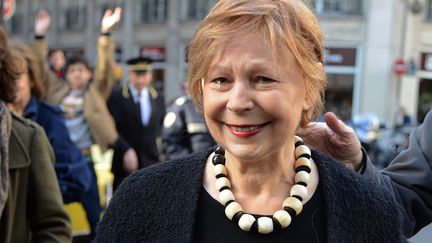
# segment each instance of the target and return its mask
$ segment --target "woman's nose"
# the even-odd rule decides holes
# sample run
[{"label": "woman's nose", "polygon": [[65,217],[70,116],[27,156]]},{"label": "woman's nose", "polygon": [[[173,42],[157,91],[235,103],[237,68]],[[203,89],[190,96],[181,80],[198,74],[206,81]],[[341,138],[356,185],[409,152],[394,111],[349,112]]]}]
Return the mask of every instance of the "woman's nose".
[{"label": "woman's nose", "polygon": [[253,94],[253,90],[246,84],[238,82],[234,82],[234,84],[231,90],[230,91],[228,100],[227,105],[228,110],[238,113],[248,111],[253,109],[254,105],[253,98],[252,100]]}]

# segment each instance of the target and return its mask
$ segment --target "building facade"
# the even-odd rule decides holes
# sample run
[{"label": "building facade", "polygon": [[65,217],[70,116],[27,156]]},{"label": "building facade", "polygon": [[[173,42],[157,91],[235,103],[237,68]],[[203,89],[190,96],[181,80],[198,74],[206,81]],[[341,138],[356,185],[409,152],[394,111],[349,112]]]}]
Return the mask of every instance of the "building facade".
[{"label": "building facade", "polygon": [[[421,120],[425,111],[432,107],[432,0],[309,0],[319,18],[320,24],[325,34],[326,54],[326,69],[328,80],[328,88],[326,94],[326,109],[335,112],[345,120],[350,120],[353,116],[373,113],[383,121],[396,122],[399,107],[404,107],[413,118]],[[16,0],[17,9],[15,14],[5,25],[12,39],[31,40],[35,12],[41,8],[48,9],[53,19],[51,29],[47,38],[51,48],[62,48],[67,52],[81,52],[88,58],[91,64],[95,62],[95,47],[101,17],[105,9],[119,6],[123,7],[122,21],[115,29],[113,35],[117,43],[116,58],[121,63],[130,57],[142,54],[152,56],[155,60],[155,82],[162,88],[168,102],[181,94],[182,83],[186,78],[186,65],[185,50],[199,22],[214,4],[217,0],[51,0]],[[394,71],[396,59],[400,61],[404,74],[396,75]]]}]

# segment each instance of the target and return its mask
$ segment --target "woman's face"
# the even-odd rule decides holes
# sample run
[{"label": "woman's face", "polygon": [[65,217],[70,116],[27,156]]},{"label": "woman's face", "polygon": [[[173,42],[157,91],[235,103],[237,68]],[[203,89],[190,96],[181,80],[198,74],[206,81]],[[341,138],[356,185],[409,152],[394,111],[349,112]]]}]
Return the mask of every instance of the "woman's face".
[{"label": "woman's face", "polygon": [[217,142],[238,159],[247,161],[263,159],[282,151],[292,151],[289,146],[293,146],[292,137],[300,121],[302,110],[311,107],[306,100],[305,82],[303,73],[288,48],[277,53],[283,57],[276,61],[272,59],[272,51],[263,44],[261,36],[256,33],[238,35],[227,41],[224,49],[218,53],[211,63],[207,75],[202,79],[203,91],[203,101],[204,115],[210,131]]}]

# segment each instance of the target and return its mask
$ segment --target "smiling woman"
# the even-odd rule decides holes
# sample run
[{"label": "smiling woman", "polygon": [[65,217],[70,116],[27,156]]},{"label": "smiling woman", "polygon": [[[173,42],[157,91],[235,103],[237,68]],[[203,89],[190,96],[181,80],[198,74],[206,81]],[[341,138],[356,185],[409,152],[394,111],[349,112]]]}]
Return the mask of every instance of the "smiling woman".
[{"label": "smiling woman", "polygon": [[322,98],[326,84],[323,66],[323,41],[316,17],[302,0],[220,0],[201,23],[189,47],[189,89],[196,106],[203,114],[210,132],[219,145],[214,150],[195,154],[143,170],[131,176],[120,186],[99,226],[98,242],[107,242],[260,242],[403,242],[398,205],[389,194],[315,150],[311,152],[295,134],[296,130],[314,120],[322,111]]}]

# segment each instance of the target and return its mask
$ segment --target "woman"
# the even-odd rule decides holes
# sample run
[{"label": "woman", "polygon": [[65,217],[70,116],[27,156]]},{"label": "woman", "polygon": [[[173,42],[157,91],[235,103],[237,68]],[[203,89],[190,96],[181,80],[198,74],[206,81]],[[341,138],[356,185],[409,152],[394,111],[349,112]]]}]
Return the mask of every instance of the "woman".
[{"label": "woman", "polygon": [[75,144],[71,140],[60,109],[49,105],[41,101],[44,97],[45,91],[43,84],[40,64],[29,47],[20,43],[14,43],[11,46],[16,55],[24,60],[23,67],[25,71],[20,76],[16,81],[18,89],[14,102],[8,104],[9,108],[21,116],[34,121],[43,127],[54,150],[56,160],[55,166],[64,203],[68,203],[80,200],[82,196],[89,189],[91,177],[91,171],[81,152]]},{"label": "woman", "polygon": [[321,112],[325,83],[322,36],[316,18],[303,1],[291,0],[270,1],[266,0],[220,0],[200,25],[190,45],[188,54],[190,91],[197,107],[202,110],[209,129],[219,146],[215,150],[196,154],[143,170],[130,176],[120,187],[111,202],[99,226],[96,241],[101,242],[365,242],[404,242],[398,206],[390,195],[326,157],[317,152],[312,153],[295,134],[298,127],[304,127]]},{"label": "woman", "polygon": [[9,113],[4,102],[12,102],[15,97],[16,85],[15,81],[22,72],[23,60],[19,59],[11,53],[4,31],[0,27],[0,152],[0,180],[1,184],[0,191],[0,242],[4,243],[13,242],[71,242],[71,229],[70,220],[63,206],[62,200],[53,165],[54,161],[53,153],[43,129],[31,122]]}]

